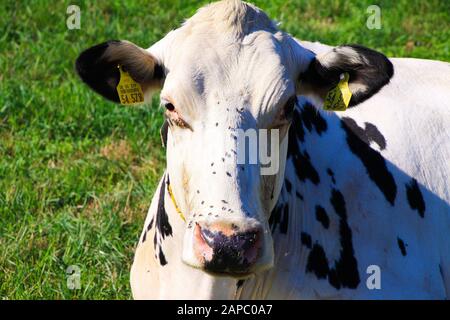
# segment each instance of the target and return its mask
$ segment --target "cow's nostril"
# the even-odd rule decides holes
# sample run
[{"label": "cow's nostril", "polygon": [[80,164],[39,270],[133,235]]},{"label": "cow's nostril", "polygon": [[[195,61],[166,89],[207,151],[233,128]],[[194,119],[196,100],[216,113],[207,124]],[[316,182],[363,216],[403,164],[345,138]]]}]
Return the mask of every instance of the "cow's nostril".
[{"label": "cow's nostril", "polygon": [[236,229],[226,225],[203,227],[197,223],[194,232],[195,239],[194,244],[194,250],[198,259],[202,262],[206,270],[216,273],[248,273],[256,262],[258,258],[261,245],[261,230],[258,228],[253,228],[249,230],[241,231],[237,231]]}]

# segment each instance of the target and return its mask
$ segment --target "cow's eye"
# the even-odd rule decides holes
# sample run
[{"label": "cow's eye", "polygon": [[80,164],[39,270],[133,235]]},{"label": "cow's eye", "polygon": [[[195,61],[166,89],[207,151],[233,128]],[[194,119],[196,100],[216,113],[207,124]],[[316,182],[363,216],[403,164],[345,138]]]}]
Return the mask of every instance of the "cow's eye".
[{"label": "cow's eye", "polygon": [[186,128],[191,129],[191,128],[188,123],[185,122],[181,116],[178,110],[176,110],[174,105],[172,103],[168,102],[164,104],[164,108],[165,106],[166,110],[165,114],[169,122],[169,125],[175,124],[177,126],[181,128]]},{"label": "cow's eye", "polygon": [[175,109],[174,105],[171,103],[167,103],[166,105],[165,103],[165,108],[169,111],[174,111]]}]

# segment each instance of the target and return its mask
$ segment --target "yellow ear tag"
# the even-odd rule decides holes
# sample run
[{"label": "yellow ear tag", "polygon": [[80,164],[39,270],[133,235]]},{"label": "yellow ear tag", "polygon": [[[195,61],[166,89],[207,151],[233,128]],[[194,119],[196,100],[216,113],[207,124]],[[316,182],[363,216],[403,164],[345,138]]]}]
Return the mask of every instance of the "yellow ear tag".
[{"label": "yellow ear tag", "polygon": [[117,90],[119,97],[121,105],[132,105],[144,102],[144,97],[142,89],[139,83],[138,83],[132,79],[128,72],[123,71],[121,65],[118,66],[120,73],[120,80],[117,86]]},{"label": "yellow ear tag", "polygon": [[326,95],[323,107],[324,110],[335,111],[345,111],[349,104],[352,94],[348,86],[349,76],[348,72],[341,75],[341,79],[336,87],[330,90]]}]

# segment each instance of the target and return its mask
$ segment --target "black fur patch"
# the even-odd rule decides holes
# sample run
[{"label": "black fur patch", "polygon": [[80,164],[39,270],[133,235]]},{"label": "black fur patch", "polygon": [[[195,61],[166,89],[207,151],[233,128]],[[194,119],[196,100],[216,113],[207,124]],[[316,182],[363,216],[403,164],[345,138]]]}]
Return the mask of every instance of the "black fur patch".
[{"label": "black fur patch", "polygon": [[365,122],[365,134],[367,138],[367,141],[372,141],[376,143],[379,146],[380,150],[384,150],[386,147],[386,141],[383,135],[382,134],[375,125],[371,123]]},{"label": "black fur patch", "polygon": [[410,182],[406,184],[406,191],[408,202],[412,210],[417,210],[420,216],[420,217],[424,218],[425,209],[426,209],[425,203],[423,197],[416,179],[413,178]]},{"label": "black fur patch", "polygon": [[317,221],[319,221],[325,229],[328,229],[330,224],[330,222],[329,218],[325,209],[319,205],[317,205],[315,209],[315,213]]},{"label": "black fur patch", "polygon": [[158,255],[161,266],[163,266],[167,264],[167,261],[163,252],[161,248],[159,250],[159,255]]},{"label": "black fur patch", "polygon": [[147,241],[146,240],[146,236],[148,231],[149,232],[150,231],[153,225],[154,219],[154,218],[153,216],[149,223],[144,233],[142,241],[143,242]]},{"label": "black fur patch", "polygon": [[[320,135],[327,131],[328,126],[326,121],[321,115],[319,111],[312,105],[308,102],[305,102],[303,106],[294,110],[292,121],[290,128],[289,137],[289,141],[298,141],[305,142],[305,128],[311,133],[313,129]],[[294,154],[298,153],[297,146],[292,146],[294,148],[290,150]]]},{"label": "black fur patch", "polygon": [[312,240],[311,235],[305,232],[301,232],[301,243],[307,247],[307,248],[311,249],[312,247]]},{"label": "black fur patch", "polygon": [[290,181],[287,179],[285,179],[285,184],[287,192],[290,193],[292,189],[292,185]]},{"label": "black fur patch", "polygon": [[302,123],[305,128],[310,132],[314,129],[320,135],[327,131],[328,126],[326,121],[321,115],[318,109],[316,109],[313,105],[308,102],[306,102],[301,109],[299,119]]},{"label": "black fur patch", "polygon": [[357,261],[354,255],[354,250],[352,242],[352,233],[349,225],[347,221],[347,215],[345,201],[341,192],[336,189],[333,189],[330,201],[336,213],[340,218],[339,225],[339,229],[341,248],[340,257],[338,261],[335,261],[335,265],[330,271],[331,275],[329,279],[331,284],[336,288],[345,287],[354,289],[360,284],[360,278],[357,265]]},{"label": "black fur patch", "polygon": [[116,88],[120,78],[120,73],[117,67],[117,62],[113,63],[101,58],[111,44],[119,44],[120,40],[112,40],[92,47],[82,52],[76,61],[75,66],[77,72],[82,80],[87,84],[95,91],[110,100],[119,103],[120,101]]},{"label": "black fur patch", "polygon": [[[144,65],[137,67],[136,64],[140,65],[135,59],[137,52],[145,56],[143,59],[153,59],[151,56],[147,57],[137,46],[117,40],[112,40],[97,45],[87,49],[80,54],[76,61],[75,66],[76,71],[82,80],[95,91],[113,102],[119,103],[120,101],[116,88],[120,78],[120,73],[117,66],[121,64],[125,71],[129,71],[134,80],[141,83],[145,83],[152,79],[159,81],[164,78],[164,71],[162,67],[156,63],[152,63],[152,70],[147,70]],[[114,54],[104,56],[107,52],[111,53],[119,47],[125,47],[133,53],[128,56],[120,55],[115,58]]]},{"label": "black fur patch", "polygon": [[[304,142],[304,139],[305,133],[299,109],[295,109],[293,116],[293,118],[289,131],[289,143],[291,140],[296,142],[294,143],[297,143],[297,139],[299,141]],[[291,150],[295,152],[295,149]]]},{"label": "black fur patch", "polygon": [[304,153],[300,152],[294,157],[294,166],[296,174],[299,180],[302,181],[310,180],[313,184],[318,185],[320,181],[320,178],[318,173],[311,163],[309,155],[306,151],[302,152]]},{"label": "black fur patch", "polygon": [[269,219],[269,224],[271,227],[273,233],[276,229],[279,224],[279,229],[282,234],[286,234],[287,233],[289,217],[288,218],[289,210],[289,206],[286,204],[280,204],[278,203],[273,209]]},{"label": "black fur patch", "polygon": [[329,167],[327,170],[327,173],[331,178],[333,184],[336,184],[335,175],[334,177],[334,173]]},{"label": "black fur patch", "polygon": [[[323,279],[328,278],[328,282],[337,289],[344,288],[348,288],[353,289],[357,288],[360,282],[360,278],[356,259],[354,255],[354,250],[352,240],[352,233],[347,221],[347,215],[345,201],[343,196],[339,190],[333,188],[330,201],[336,213],[339,217],[339,239],[341,248],[340,252],[340,256],[338,260],[334,262],[334,266],[330,267],[323,247],[317,243],[314,244],[308,256],[306,271],[314,273],[318,279]],[[302,232],[301,237],[302,244],[309,248],[312,242],[311,235]],[[316,210],[322,207],[316,206]]]},{"label": "black fur patch", "polygon": [[[163,182],[160,188],[160,192],[159,194],[157,210],[155,218],[155,228],[156,228],[154,236],[154,244],[155,250],[157,250],[158,244],[158,237],[161,242],[166,236],[172,236],[172,228],[169,222],[169,218],[165,209],[165,195],[167,184],[170,183],[168,175],[166,175],[164,179],[167,182]],[[162,251],[161,244],[159,244],[159,253],[158,257],[161,265],[163,266],[167,264],[167,261]]]},{"label": "black fur patch", "polygon": [[397,238],[398,245],[401,252],[402,256],[406,256],[407,254],[406,250],[406,246],[403,240],[399,238]]},{"label": "black fur patch", "polygon": [[160,129],[160,134],[162,145],[165,148],[167,144],[167,138],[169,125],[168,120],[165,120],[163,124]]},{"label": "black fur patch", "polygon": [[[380,147],[385,146],[380,137],[373,138],[373,135],[369,137],[365,129],[360,128],[354,120],[345,116],[342,120],[341,125],[347,135],[347,139],[346,139],[351,151],[361,160],[366,169],[370,179],[375,183],[390,204],[394,205],[397,192],[397,186],[392,174],[388,169],[384,158],[379,152],[369,147],[370,141],[378,141],[377,143]],[[369,130],[373,131],[373,128]]]},{"label": "black fur patch", "polygon": [[[169,222],[169,218],[165,209],[165,199],[166,185],[163,183],[161,187],[158,202],[155,224],[156,228],[163,240],[167,236],[172,236],[172,228]],[[169,178],[167,175],[167,185],[169,182]]]},{"label": "black fur patch", "polygon": [[308,257],[306,268],[306,272],[311,272],[315,274],[318,279],[325,279],[329,272],[328,260],[327,259],[324,250],[320,245],[316,243],[311,250]]}]

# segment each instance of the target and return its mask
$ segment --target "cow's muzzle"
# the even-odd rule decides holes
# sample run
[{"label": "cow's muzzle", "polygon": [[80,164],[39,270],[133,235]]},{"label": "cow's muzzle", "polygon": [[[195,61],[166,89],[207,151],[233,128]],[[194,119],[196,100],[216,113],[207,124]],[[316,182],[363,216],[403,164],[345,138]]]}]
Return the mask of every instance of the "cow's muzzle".
[{"label": "cow's muzzle", "polygon": [[262,245],[262,230],[258,227],[253,227],[246,230],[242,230],[234,225],[215,224],[211,225],[202,225],[196,222],[194,233],[193,249],[197,260],[201,263],[204,270],[211,273],[229,275],[237,277],[244,276],[253,272],[259,258]]}]

